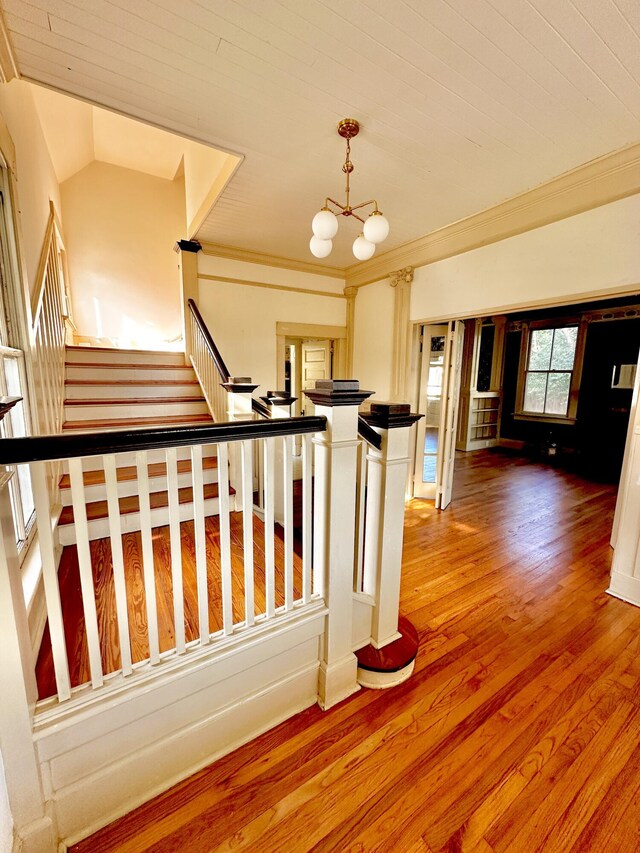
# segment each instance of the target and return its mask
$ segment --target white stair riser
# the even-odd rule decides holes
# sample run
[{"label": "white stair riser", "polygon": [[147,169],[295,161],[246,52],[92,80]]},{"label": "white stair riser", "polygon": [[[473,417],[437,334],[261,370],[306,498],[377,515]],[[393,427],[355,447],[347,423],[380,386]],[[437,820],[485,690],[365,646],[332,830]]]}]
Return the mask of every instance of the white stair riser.
[{"label": "white stair riser", "polygon": [[[107,499],[105,484],[85,485],[85,502],[90,503]],[[137,479],[118,481],[118,496],[121,498],[140,494]],[[149,485],[151,493],[166,491],[168,487],[166,476],[149,477]],[[193,487],[193,482],[191,472],[178,473],[178,488]],[[209,484],[218,482],[217,468],[203,469],[203,480],[205,484]],[[70,506],[72,501],[70,488],[62,488],[61,495],[63,506]]]},{"label": "white stair riser", "polygon": [[161,365],[185,365],[185,353],[118,350],[113,350],[96,348],[66,347],[66,360],[70,362],[100,363],[113,364],[144,364],[151,363]]},{"label": "white stair riser", "polygon": [[199,384],[143,385],[121,385],[117,384],[99,385],[74,385],[67,382],[65,393],[67,399],[114,399],[123,400],[162,396],[167,397],[202,397],[202,391]]},{"label": "white stair riser", "polygon": [[[100,455],[83,458],[83,471],[104,470],[103,457]],[[116,455],[116,462],[118,467],[128,467],[136,465],[136,452],[125,452]],[[147,450],[147,460],[149,464],[166,462],[166,450]],[[191,460],[191,452],[190,447],[177,448],[177,460]],[[216,457],[215,445],[205,445],[203,448],[203,457]],[[63,463],[63,473],[68,474],[68,464],[65,459]]]},{"label": "white stair riser", "polygon": [[[108,518],[88,520],[89,540],[94,540],[108,537],[110,532]],[[129,513],[121,516],[121,527],[124,534],[141,530],[140,513]],[[152,528],[167,526],[169,522],[169,512],[167,507],[151,509],[151,522]],[[76,544],[75,524],[68,524],[58,526],[61,546]],[[179,507],[180,522],[193,520],[194,514],[193,503],[183,503]],[[219,514],[219,503],[218,498],[212,498],[204,501],[204,510],[205,516],[211,516]],[[231,506],[235,508],[233,496],[230,496]]]},{"label": "white stair riser", "polygon": [[151,368],[138,368],[134,365],[106,366],[87,366],[66,364],[66,378],[80,380],[114,381],[121,380],[151,381],[174,380],[187,380],[195,378],[195,373],[191,367],[172,368],[159,366]]},{"label": "white stair riser", "polygon": [[123,403],[118,403],[111,405],[100,404],[96,405],[88,404],[65,405],[65,419],[69,421],[125,419],[130,418],[134,420],[166,416],[171,417],[209,414],[209,410],[205,401],[196,399],[192,402],[166,402],[158,403],[150,400],[149,402]]}]

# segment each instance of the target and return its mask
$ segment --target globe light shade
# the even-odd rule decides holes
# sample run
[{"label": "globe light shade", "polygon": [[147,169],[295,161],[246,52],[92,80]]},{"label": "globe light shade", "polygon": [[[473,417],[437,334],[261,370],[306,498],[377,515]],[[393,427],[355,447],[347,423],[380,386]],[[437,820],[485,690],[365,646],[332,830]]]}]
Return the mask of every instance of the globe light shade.
[{"label": "globe light shade", "polygon": [[325,258],[332,252],[332,239],[321,239],[314,235],[310,239],[309,247],[313,255],[318,258]]},{"label": "globe light shade", "polygon": [[376,247],[374,243],[367,240],[362,234],[357,237],[353,244],[353,255],[359,260],[364,261],[369,259],[373,256]]},{"label": "globe light shade", "polygon": [[312,229],[314,236],[323,241],[332,240],[338,230],[338,221],[336,216],[327,208],[323,208],[315,215],[312,221]]},{"label": "globe light shade", "polygon": [[385,240],[389,232],[389,223],[385,216],[378,211],[374,211],[367,219],[364,224],[363,232],[366,239],[372,243],[377,244]]}]

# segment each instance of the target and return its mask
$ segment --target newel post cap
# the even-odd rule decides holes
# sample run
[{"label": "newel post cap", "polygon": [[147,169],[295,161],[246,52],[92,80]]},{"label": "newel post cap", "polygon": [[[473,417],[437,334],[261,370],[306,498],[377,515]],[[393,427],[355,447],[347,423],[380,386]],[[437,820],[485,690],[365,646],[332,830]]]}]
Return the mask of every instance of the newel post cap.
[{"label": "newel post cap", "polygon": [[372,401],[369,413],[363,415],[364,419],[372,426],[385,429],[390,429],[411,426],[424,416],[421,414],[411,413],[410,406],[408,403],[404,403],[380,401]]},{"label": "newel post cap", "polygon": [[252,394],[255,389],[259,387],[259,384],[253,384],[251,377],[229,377],[228,381],[220,384],[227,392],[240,393],[247,393]]},{"label": "newel post cap", "polygon": [[292,405],[298,398],[290,395],[285,391],[267,391],[266,396],[259,397],[266,405],[287,407]]},{"label": "newel post cap", "polygon": [[350,379],[333,379],[331,380],[316,380],[315,389],[311,389],[304,392],[314,404],[328,407],[345,406],[358,406],[375,392],[360,390],[359,380]]}]

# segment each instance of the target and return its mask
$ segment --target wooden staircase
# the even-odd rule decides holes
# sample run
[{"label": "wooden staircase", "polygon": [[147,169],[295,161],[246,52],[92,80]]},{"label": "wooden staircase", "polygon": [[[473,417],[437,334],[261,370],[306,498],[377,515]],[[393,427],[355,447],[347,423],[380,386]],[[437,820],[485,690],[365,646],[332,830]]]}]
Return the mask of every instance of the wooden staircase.
[{"label": "wooden staircase", "polygon": [[[213,422],[193,368],[185,365],[183,353],[139,351],[86,347],[67,347],[66,354],[64,431],[85,431],[98,432],[159,426],[204,424]],[[109,535],[106,483],[102,456],[84,459],[84,480],[89,538],[95,540]],[[141,530],[135,453],[123,453],[118,456],[117,481],[123,533]],[[163,451],[149,451],[148,468],[151,497],[151,520],[154,528],[168,523],[168,502],[166,466]],[[193,493],[190,448],[178,449],[178,474],[180,521],[193,520]],[[214,448],[204,447],[203,468],[205,515],[215,515],[218,511],[217,463]],[[63,509],[58,523],[61,545],[76,544],[69,474],[66,469],[60,481]]]}]

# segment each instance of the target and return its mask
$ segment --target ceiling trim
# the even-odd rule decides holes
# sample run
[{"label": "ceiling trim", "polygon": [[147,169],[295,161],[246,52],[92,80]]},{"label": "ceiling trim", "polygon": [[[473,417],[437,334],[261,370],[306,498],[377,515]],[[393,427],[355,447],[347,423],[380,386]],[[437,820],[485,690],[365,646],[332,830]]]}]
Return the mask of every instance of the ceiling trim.
[{"label": "ceiling trim", "polygon": [[4,20],[4,16],[0,8],[0,81],[6,83],[15,78],[19,78],[20,76],[7,28]]},{"label": "ceiling trim", "polygon": [[404,266],[420,267],[563,219],[640,192],[640,143],[635,143],[592,161],[504,202],[390,250],[374,259],[348,267],[344,272],[347,286],[361,287],[387,277],[392,272]]},{"label": "ceiling trim", "polygon": [[341,279],[345,279],[345,270],[334,267],[324,266],[313,262],[301,261],[267,254],[250,250],[202,241],[202,253],[206,255],[285,269],[321,275]]},{"label": "ceiling trim", "polygon": [[347,298],[343,293],[337,293],[283,285],[256,281],[249,279],[226,277],[217,275],[198,273],[198,279],[207,280],[222,283],[258,287],[317,296],[335,298],[343,300]]}]

